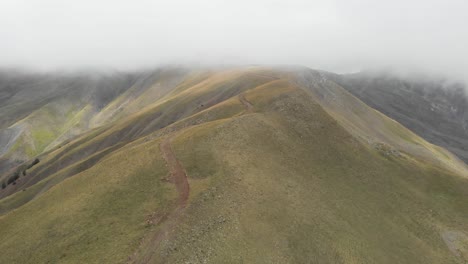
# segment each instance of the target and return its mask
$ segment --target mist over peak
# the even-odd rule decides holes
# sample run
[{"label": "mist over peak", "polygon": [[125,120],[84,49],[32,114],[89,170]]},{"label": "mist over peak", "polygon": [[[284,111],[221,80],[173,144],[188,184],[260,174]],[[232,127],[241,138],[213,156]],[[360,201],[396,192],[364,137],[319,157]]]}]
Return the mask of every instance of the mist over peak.
[{"label": "mist over peak", "polygon": [[398,69],[415,68],[467,81],[468,55],[465,49],[468,44],[468,34],[465,27],[468,21],[464,13],[468,8],[466,1],[451,0],[411,1],[349,1],[339,0],[327,2],[294,0],[289,2],[258,0],[227,3],[209,0],[195,2],[182,0],[176,1],[92,1],[26,0],[22,1],[7,0],[0,2],[0,64],[4,67],[23,67],[48,70],[89,68],[131,70],[153,67],[164,64],[298,64],[334,72],[346,73],[389,66]]}]

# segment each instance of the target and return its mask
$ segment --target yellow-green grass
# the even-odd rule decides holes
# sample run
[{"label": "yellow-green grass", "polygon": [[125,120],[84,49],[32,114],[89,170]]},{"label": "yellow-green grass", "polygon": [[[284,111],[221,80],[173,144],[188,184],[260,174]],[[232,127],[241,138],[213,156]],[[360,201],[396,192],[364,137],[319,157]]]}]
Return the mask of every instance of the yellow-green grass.
[{"label": "yellow-green grass", "polygon": [[[32,170],[28,170],[25,175],[21,172],[20,179],[16,182],[27,181],[31,181],[33,182],[27,185],[31,187],[24,187],[14,194],[9,196],[4,199],[0,200],[0,215],[4,214],[14,209],[19,207],[33,199],[69,177],[77,174],[82,171],[83,171],[99,162],[104,157],[122,146],[117,146],[108,148],[89,156],[85,159],[75,163],[74,164],[48,176],[45,179],[38,181],[39,179],[34,178],[35,173],[34,168]],[[20,171],[24,170],[26,168],[22,168]]]},{"label": "yellow-green grass", "polygon": [[146,219],[155,212],[162,214],[171,210],[176,194],[171,184],[162,181],[167,175],[164,161],[159,152],[159,141],[156,140],[133,148],[122,149],[90,169],[64,181],[24,206],[0,217],[1,248],[3,253],[0,257],[0,263],[115,263],[124,261],[137,248],[144,233],[156,227],[146,225]]}]

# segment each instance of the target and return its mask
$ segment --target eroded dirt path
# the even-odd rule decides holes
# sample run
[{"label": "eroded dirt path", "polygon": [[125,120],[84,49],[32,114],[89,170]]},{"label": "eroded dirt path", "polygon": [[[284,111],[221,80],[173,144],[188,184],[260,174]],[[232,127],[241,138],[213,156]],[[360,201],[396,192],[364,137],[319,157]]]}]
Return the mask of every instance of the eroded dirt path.
[{"label": "eroded dirt path", "polygon": [[[149,244],[151,249],[154,249],[140,255],[136,252],[130,257],[128,263],[151,263],[155,262],[162,263],[166,262],[162,259],[154,260],[155,252],[163,241],[168,240],[180,221],[183,212],[187,204],[190,192],[190,187],[186,171],[174,153],[172,146],[172,139],[178,134],[177,132],[172,135],[165,138],[160,144],[160,149],[169,171],[170,175],[170,180],[175,186],[178,193],[178,199],[176,208],[168,214],[162,217],[161,216],[159,222],[163,223],[161,227],[145,244]],[[246,109],[247,113],[252,113],[255,107],[246,99],[244,94],[239,94],[238,97],[239,101],[243,104]]]},{"label": "eroded dirt path", "polygon": [[[130,257],[127,263],[151,263],[156,261],[153,258],[156,250],[162,242],[170,237],[170,235],[175,229],[180,220],[188,201],[190,190],[187,174],[174,152],[172,146],[172,139],[176,134],[164,139],[160,144],[160,149],[169,171],[170,175],[170,182],[174,184],[178,193],[178,199],[176,208],[168,214],[160,218],[158,222],[163,222],[160,230],[159,230],[151,237],[149,241],[141,243],[149,244],[151,249],[155,249],[145,253],[138,257],[138,253],[136,252]],[[158,224],[157,222],[152,224]]]},{"label": "eroded dirt path", "polygon": [[253,112],[253,108],[254,108],[252,104],[246,99],[244,94],[239,94],[239,97],[238,95],[239,100],[245,107],[247,111],[247,112],[251,113]]},{"label": "eroded dirt path", "polygon": [[171,176],[170,178],[172,183],[174,183],[178,192],[178,206],[183,208],[187,205],[187,201],[189,196],[190,189],[187,176],[185,170],[175,155],[171,143],[172,137],[168,137],[160,144],[160,148],[169,170]]}]

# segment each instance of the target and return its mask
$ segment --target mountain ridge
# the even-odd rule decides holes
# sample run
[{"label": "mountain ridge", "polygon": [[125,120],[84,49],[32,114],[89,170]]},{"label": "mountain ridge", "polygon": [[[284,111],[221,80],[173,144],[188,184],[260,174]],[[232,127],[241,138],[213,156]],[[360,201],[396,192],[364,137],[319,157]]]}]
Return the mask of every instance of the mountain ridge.
[{"label": "mountain ridge", "polygon": [[[31,167],[13,184],[0,192],[0,234],[3,238],[1,261],[26,263],[47,261],[68,263],[85,262],[177,263],[182,262],[204,263],[237,262],[260,263],[303,263],[309,261],[324,263],[397,263],[462,263],[466,258],[465,236],[468,211],[466,204],[468,185],[466,165],[448,151],[427,142],[398,123],[365,104],[321,72],[304,68],[247,67],[241,68],[191,72],[173,75],[175,81],[164,87],[150,84],[143,94],[150,99],[147,105],[136,99],[141,108],[135,112],[124,104],[124,114],[109,122],[78,135],[39,155],[40,162]],[[458,255],[451,252],[454,246],[461,251]],[[127,94],[115,101],[124,102]],[[27,235],[30,239],[21,241]]]}]

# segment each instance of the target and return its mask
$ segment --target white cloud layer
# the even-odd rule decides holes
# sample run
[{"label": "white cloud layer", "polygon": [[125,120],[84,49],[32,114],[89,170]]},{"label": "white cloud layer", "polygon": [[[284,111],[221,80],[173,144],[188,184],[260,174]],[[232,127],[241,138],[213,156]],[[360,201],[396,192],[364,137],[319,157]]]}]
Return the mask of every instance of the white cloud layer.
[{"label": "white cloud layer", "polygon": [[210,0],[128,0],[0,0],[0,66],[23,66],[49,69],[77,67],[111,67],[125,69],[152,66],[163,63],[256,64],[299,64],[339,72],[379,67],[390,67],[404,69],[419,69],[468,79],[468,0],[334,0],[328,1],[308,0],[240,0],[232,1]]}]

